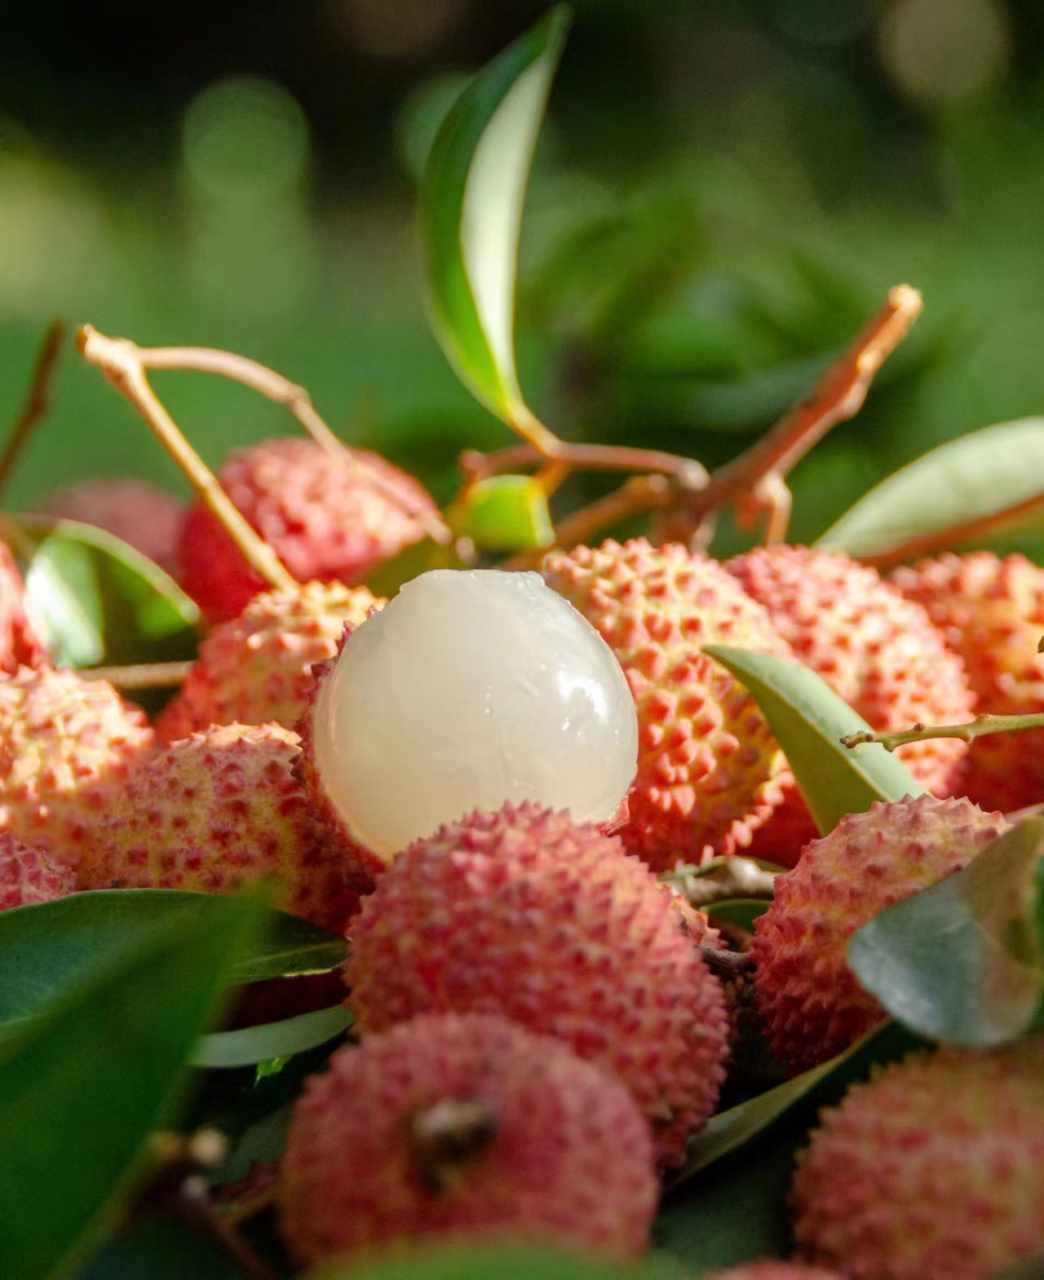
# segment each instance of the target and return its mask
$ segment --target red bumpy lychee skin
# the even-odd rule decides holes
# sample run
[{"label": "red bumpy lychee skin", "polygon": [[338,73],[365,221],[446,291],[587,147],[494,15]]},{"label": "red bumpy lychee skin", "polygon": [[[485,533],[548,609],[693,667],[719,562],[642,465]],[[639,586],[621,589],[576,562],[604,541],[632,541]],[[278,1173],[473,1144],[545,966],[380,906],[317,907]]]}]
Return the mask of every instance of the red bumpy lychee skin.
[{"label": "red bumpy lychee skin", "polygon": [[807,845],[796,868],[776,878],[774,902],[756,922],[751,954],[755,964],[755,996],[767,1043],[775,1058],[792,1074],[811,1067],[842,1051],[885,1016],[879,1002],[860,986],[845,961],[848,936],[882,910],[963,868],[1008,826],[1000,813],[986,814],[965,798],[941,800],[926,795],[889,804],[875,803],[868,812],[846,816],[830,834]]},{"label": "red bumpy lychee skin", "polygon": [[625,856],[618,840],[560,814],[525,804],[493,814],[476,813],[407,848],[385,871],[350,927],[350,957],[344,969],[351,1007],[364,1034],[427,1012],[493,1012],[564,1041],[580,1056],[610,1067],[627,1083],[654,1130],[661,1162],[680,1162],[686,1136],[703,1125],[715,1106],[724,1072],[728,1030],[721,985],[704,964],[689,917],[675,906],[673,896],[639,860]]},{"label": "red bumpy lychee skin", "polygon": [[497,1238],[553,1243],[623,1258],[637,1257],[645,1246],[658,1195],[648,1128],[622,1084],[548,1037],[536,1036],[500,1017],[474,1016],[426,1016],[333,1054],[327,1074],[310,1077],[293,1113],[282,1168],[280,1202],[282,1230],[295,1257],[309,1266],[386,1243],[436,1237]]},{"label": "red bumpy lychee skin", "polygon": [[[217,474],[220,483],[239,510],[299,582],[338,580],[351,583],[425,534],[422,519],[366,481],[358,471],[306,438],[279,438],[233,452]],[[180,582],[211,621],[228,620],[241,613],[250,599],[265,589],[210,510],[199,501],[191,507],[183,525],[179,544]],[[435,503],[418,482],[377,455],[350,448],[346,453],[379,473],[385,482],[426,513],[436,513]]]},{"label": "red bumpy lychee skin", "polygon": [[[725,564],[749,595],[763,605],[797,657],[816,673],[876,731],[897,731],[917,724],[964,722],[973,714],[974,699],[962,661],[948,646],[923,607],[905,597],[874,570],[842,555],[776,544],[736,557]],[[951,737],[915,743],[900,748],[896,754],[925,789],[939,796],[960,793],[967,744]],[[758,833],[751,850],[783,866],[793,866],[804,844],[818,834],[800,792],[793,785],[786,801]]]},{"label": "red bumpy lychee skin", "polygon": [[852,1088],[838,1107],[826,1111],[808,1149],[800,1155],[792,1195],[795,1240],[804,1257],[840,1268],[852,1280],[989,1280],[1022,1259],[1044,1256],[1044,1037],[1038,1034],[996,1051],[946,1049],[917,1053],[877,1071],[870,1081]]},{"label": "red bumpy lychee skin", "polygon": [[751,694],[725,669],[702,652],[709,643],[729,644],[790,657],[790,651],[762,607],[748,597],[720,564],[675,544],[656,548],[640,538],[622,545],[609,540],[596,550],[584,547],[546,557],[543,577],[593,623],[621,661],[637,705],[640,737],[638,772],[628,799],[630,820],[621,832],[627,848],[659,871],[743,850],[783,797],[791,772]]},{"label": "red bumpy lychee skin", "polygon": [[[1019,714],[1044,712],[1044,663],[1036,649],[1044,627],[1044,570],[1021,555],[999,556],[983,551],[965,555],[949,554],[894,571],[893,581],[906,597],[923,605],[951,648],[963,658],[976,699],[974,713]],[[1044,800],[1044,730],[1032,730],[1016,735],[996,734],[975,739],[970,746],[963,790],[980,805],[1009,812]]]},{"label": "red bumpy lychee skin", "polygon": [[76,867],[104,813],[112,790],[119,785],[130,766],[153,746],[154,736],[141,710],[124,702],[110,683],[87,679],[67,670],[21,668],[12,675],[0,676],[0,831],[9,830],[30,845],[42,848],[64,863]]},{"label": "red bumpy lychee skin", "polygon": [[80,481],[45,495],[33,508],[41,514],[90,524],[110,533],[132,546],[173,576],[176,570],[176,549],[184,513],[183,505],[168,492],[150,483],[130,477],[107,477]]},{"label": "red bumpy lychee skin", "polygon": [[24,584],[10,551],[5,543],[0,542],[0,673],[13,674],[19,666],[38,667],[47,664],[49,660],[45,647],[36,635],[27,616],[24,600]]},{"label": "red bumpy lychee skin", "polygon": [[69,895],[75,889],[75,876],[71,868],[52,858],[43,850],[26,845],[9,832],[2,832],[0,836],[0,911],[49,901]]},{"label": "red bumpy lychee skin", "polygon": [[341,931],[358,901],[346,887],[340,855],[318,835],[292,771],[298,751],[298,736],[279,725],[216,726],[160,749],[129,773],[123,786],[111,796],[104,818],[79,869],[79,888],[142,887],[229,893],[243,884],[266,880],[277,885],[276,906],[327,928]]},{"label": "red bumpy lychee skin", "polygon": [[257,724],[274,722],[292,729],[306,712],[315,678],[312,667],[336,655],[346,627],[356,627],[386,602],[363,587],[349,588],[340,583],[309,582],[294,589],[266,592],[254,597],[238,617],[214,627],[202,642],[197,661],[176,696],[167,704],[156,723],[156,732],[164,741],[173,741],[214,724]]}]

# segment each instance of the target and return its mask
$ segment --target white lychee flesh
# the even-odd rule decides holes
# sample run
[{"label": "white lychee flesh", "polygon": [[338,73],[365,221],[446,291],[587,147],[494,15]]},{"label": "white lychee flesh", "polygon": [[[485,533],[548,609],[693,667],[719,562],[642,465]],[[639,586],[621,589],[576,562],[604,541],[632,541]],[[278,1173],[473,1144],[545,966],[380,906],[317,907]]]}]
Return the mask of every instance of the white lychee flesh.
[{"label": "white lychee flesh", "polygon": [[388,857],[464,814],[528,800],[556,810],[568,809],[576,822],[600,822],[612,816],[624,798],[636,772],[638,737],[635,704],[617,657],[583,616],[532,572],[434,570],[405,584],[396,597],[351,634],[316,695],[312,749],[325,792],[357,841]]}]

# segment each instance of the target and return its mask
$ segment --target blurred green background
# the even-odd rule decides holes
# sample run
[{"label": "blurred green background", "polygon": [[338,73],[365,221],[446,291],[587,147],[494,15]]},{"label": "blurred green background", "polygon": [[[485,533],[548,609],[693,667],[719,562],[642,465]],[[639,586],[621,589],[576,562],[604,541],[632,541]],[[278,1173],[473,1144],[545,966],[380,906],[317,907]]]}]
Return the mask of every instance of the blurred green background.
[{"label": "blurred green background", "polygon": [[[862,415],[842,426],[795,472],[794,538],[812,538],[876,479],[935,444],[978,426],[1044,411],[1044,7],[1036,0],[581,0],[538,153],[524,227],[519,325],[524,385],[537,412],[565,437],[666,447],[714,464],[735,455],[791,404],[900,280],[924,290],[926,314],[878,382]],[[0,429],[15,417],[44,325],[57,315],[149,344],[207,344],[244,352],[306,385],[335,430],[410,467],[444,500],[454,491],[459,449],[496,447],[507,434],[456,382],[427,327],[413,221],[414,184],[435,127],[462,80],[548,8],[520,0],[314,0],[146,5],[100,1],[22,6],[0,45]],[[28,447],[3,503],[14,510],[56,485],[87,474],[131,473],[181,487],[170,464],[127,405],[70,351],[61,368],[54,411]],[[157,375],[155,386],[206,459],[217,464],[229,446],[292,430],[291,419],[246,390],[201,374]],[[561,499],[568,504],[598,492],[599,477],[578,477]]]}]

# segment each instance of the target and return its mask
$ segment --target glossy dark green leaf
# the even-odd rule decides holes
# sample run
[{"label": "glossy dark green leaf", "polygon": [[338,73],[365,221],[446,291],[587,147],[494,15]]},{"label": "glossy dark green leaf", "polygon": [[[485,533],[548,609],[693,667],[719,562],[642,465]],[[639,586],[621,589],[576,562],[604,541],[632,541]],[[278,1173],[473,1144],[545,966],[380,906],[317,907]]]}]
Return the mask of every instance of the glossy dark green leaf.
[{"label": "glossy dark green leaf", "polygon": [[965,1045],[993,1046],[1016,1038],[1032,1024],[1044,993],[1044,947],[1037,931],[1038,870],[1044,849],[1044,819],[1032,817],[989,844],[965,869],[885,910],[854,933],[848,943],[848,963],[864,987],[876,996],[895,1019],[928,1038]]},{"label": "glossy dark green leaf", "polygon": [[737,925],[748,930],[753,929],[753,922],[766,911],[771,904],[767,899],[737,898],[718,901],[709,904],[703,909],[712,917],[714,922],[725,922]]},{"label": "glossy dark green leaf", "polygon": [[27,607],[33,621],[58,664],[76,668],[191,659],[197,652],[199,609],[163,570],[124,542],[95,527],[71,521],[23,517],[16,522],[4,521],[25,580]]},{"label": "glossy dark green leaf", "polygon": [[447,521],[456,536],[469,538],[479,550],[510,552],[548,548],[554,540],[554,530],[544,489],[534,476],[502,475],[478,482],[446,512]]},{"label": "glossy dark green leaf", "polygon": [[73,1280],[187,1280],[243,1280],[243,1269],[218,1244],[185,1225],[170,1219],[150,1218],[138,1222],[132,1228],[111,1237],[76,1271]]},{"label": "glossy dark green leaf", "polygon": [[869,491],[822,536],[816,544],[820,549],[844,551],[856,557],[884,553],[910,540],[1009,512],[1008,516],[991,523],[991,534],[1016,528],[1044,530],[1044,418],[1027,418],[982,429],[958,438],[928,452]]},{"label": "glossy dark green leaf", "polygon": [[202,1039],[191,1055],[191,1065],[206,1068],[238,1068],[286,1058],[326,1043],[344,1032],[352,1023],[352,1016],[343,1005],[307,1013],[277,1022],[209,1034]]},{"label": "glossy dark green leaf", "polygon": [[185,1058],[212,1014],[229,972],[256,922],[257,906],[247,899],[224,898],[219,915],[197,919],[186,913],[160,921],[108,954],[106,962],[74,984],[0,1050],[0,1215],[0,1275],[29,1280],[52,1276],[84,1252],[131,1189],[149,1132],[170,1119]]},{"label": "glossy dark green leaf", "polygon": [[866,811],[874,801],[888,802],[922,794],[924,790],[893,754],[876,744],[865,744],[850,750],[841,744],[841,737],[870,728],[814,671],[797,662],[777,656],[717,645],[706,647],[706,652],[729,669],[754,696],[784,752],[821,833],[829,832],[845,814]]},{"label": "glossy dark green leaf", "polygon": [[430,302],[437,337],[461,378],[493,412],[510,422],[525,412],[515,366],[513,326],[518,243],[527,178],[552,79],[565,39],[569,19],[565,9],[558,8],[485,67],[458,97],[440,129],[429,156],[420,193],[420,222],[426,255]]},{"label": "glossy dark green leaf", "polygon": [[469,1244],[429,1244],[422,1248],[391,1250],[386,1256],[317,1272],[313,1280],[534,1280],[537,1276],[542,1280],[657,1280],[677,1273],[652,1263],[642,1266],[624,1264],[570,1252],[524,1244],[490,1244],[475,1242]]},{"label": "glossy dark green leaf", "polygon": [[[216,895],[166,890],[137,889],[94,891],[0,913],[0,1031],[9,1036],[23,1019],[36,1017],[48,1003],[79,984],[91,980],[127,948],[150,936],[157,927],[190,924],[217,929],[226,918],[228,899]],[[230,979],[235,984],[332,969],[346,958],[345,940],[286,914],[265,909],[260,930],[245,954],[238,957]]]}]

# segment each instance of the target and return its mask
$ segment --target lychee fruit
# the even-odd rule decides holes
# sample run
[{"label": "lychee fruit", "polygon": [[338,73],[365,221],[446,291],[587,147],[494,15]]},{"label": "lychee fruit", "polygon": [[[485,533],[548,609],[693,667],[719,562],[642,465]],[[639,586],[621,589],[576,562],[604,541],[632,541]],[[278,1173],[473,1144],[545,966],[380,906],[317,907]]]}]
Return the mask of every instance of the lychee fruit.
[{"label": "lychee fruit", "polygon": [[50,857],[44,850],[28,846],[9,832],[0,832],[0,911],[22,906],[50,901],[70,894],[75,889],[75,876],[71,868]]},{"label": "lychee fruit", "polygon": [[[218,480],[236,506],[297,581],[357,581],[378,565],[425,535],[422,513],[436,514],[436,505],[419,482],[377,455],[359,449],[347,449],[348,457],[363,463],[406,500],[398,503],[367,481],[354,467],[309,439],[289,437],[268,440],[252,447],[234,451],[218,471]],[[239,614],[251,598],[267,587],[254,573],[217,519],[201,501],[189,508],[179,539],[180,582],[211,621],[229,620]]]},{"label": "lychee fruit", "polygon": [[155,723],[158,736],[170,742],[214,724],[257,724],[275,722],[292,729],[306,712],[314,681],[313,666],[335,656],[346,626],[355,627],[387,602],[364,587],[348,587],[340,583],[309,582],[293,589],[265,592],[254,597],[238,617],[214,627],[201,643],[198,659],[176,695],[166,706]]},{"label": "lychee fruit", "polygon": [[406,583],[394,599],[351,633],[337,658],[319,680],[307,721],[302,723],[302,775],[316,808],[366,851],[363,869],[374,875],[411,842],[475,809],[495,810],[505,802],[530,801],[570,811],[577,822],[614,820],[634,776],[638,735],[634,704],[620,665],[593,627],[536,574],[488,570],[435,570]]},{"label": "lychee fruit", "polygon": [[[1036,648],[1044,628],[1044,570],[1017,553],[1001,558],[991,552],[983,551],[962,555],[950,553],[893,571],[892,580],[905,597],[922,605],[951,648],[963,658],[976,699],[974,713],[1020,714],[1044,712],[1044,662]],[[970,744],[963,790],[979,804],[1008,812],[1044,800],[1044,729],[1015,735],[997,734],[980,737]],[[956,715],[936,718],[921,717],[926,723],[957,720]]]},{"label": "lychee fruit", "polygon": [[126,703],[108,682],[84,678],[70,670],[21,668],[11,675],[0,675],[0,831],[10,831],[31,846],[40,847],[59,860],[75,868],[103,814],[113,788],[120,783],[130,765],[153,746],[154,736],[141,710]]},{"label": "lychee fruit", "polygon": [[571,821],[569,815],[525,804],[492,814],[476,813],[409,847],[383,874],[349,929],[350,954],[344,970],[349,1002],[364,1035],[426,1012],[499,1013],[539,1033],[554,1034],[581,1056],[612,1069],[627,1083],[653,1129],[661,1162],[679,1163],[687,1135],[699,1128],[713,1111],[723,1078],[729,1032],[720,983],[708,970],[697,947],[704,940],[643,862],[624,855],[619,839]]},{"label": "lychee fruit", "polygon": [[791,653],[762,606],[749,598],[719,563],[673,543],[658,548],[639,538],[622,545],[610,540],[597,549],[582,547],[545,558],[544,579],[593,623],[621,661],[637,707],[640,732],[637,777],[628,799],[629,821],[622,833],[628,851],[640,855],[656,870],[668,870],[680,863],[700,863],[717,854],[739,852],[781,801],[791,774],[782,753],[750,692],[703,651],[705,644],[724,643],[784,656]]},{"label": "lychee fruit", "polygon": [[750,953],[755,963],[755,997],[766,1040],[774,1057],[792,1074],[810,1068],[844,1050],[885,1016],[879,1002],[859,985],[844,958],[848,938],[857,928],[893,904],[965,867],[983,847],[1008,828],[1001,813],[985,813],[966,798],[942,800],[925,794],[888,804],[874,803],[868,812],[847,815],[830,834],[807,845],[795,869],[776,877],[774,902],[756,921]]},{"label": "lychee fruit", "polygon": [[384,1243],[436,1237],[497,1238],[556,1244],[623,1258],[637,1257],[646,1246],[658,1192],[648,1128],[622,1083],[548,1037],[535,1035],[499,1016],[426,1016],[333,1054],[326,1074],[310,1077],[293,1111],[282,1168],[279,1199],[281,1228],[295,1258],[310,1266]]},{"label": "lychee fruit", "polygon": [[37,637],[26,612],[24,583],[8,546],[0,540],[0,673],[13,673],[19,666],[38,667],[48,663],[49,657],[41,640]]},{"label": "lychee fruit", "polygon": [[1022,1259],[1044,1255],[1044,1037],[1038,1034],[994,1051],[950,1048],[918,1052],[876,1071],[869,1082],[853,1086],[839,1105],[824,1112],[807,1148],[799,1157],[792,1193],[795,1239],[801,1254],[814,1262],[837,1266],[852,1280],[920,1280],[939,1276],[951,1280],[987,1280]]},{"label": "lychee fruit", "polygon": [[173,495],[153,484],[132,477],[105,477],[79,481],[48,493],[33,505],[33,510],[47,516],[90,524],[112,534],[136,549],[173,576],[177,565],[176,550],[184,513],[184,507]]},{"label": "lychee fruit", "polygon": [[[922,606],[908,600],[873,569],[859,564],[842,554],[775,544],[735,558],[724,564],[751,597],[763,604],[800,661],[813,670],[877,732],[906,729],[917,723],[960,722],[972,715],[973,697],[962,661],[950,649]],[[803,845],[819,833],[796,785],[752,844],[753,852],[783,866],[793,866]],[[949,795],[961,789],[961,771],[968,746],[954,738],[912,743],[896,752],[915,779],[933,794]]]},{"label": "lychee fruit", "polygon": [[124,783],[111,797],[102,822],[77,871],[80,889],[140,887],[227,893],[246,883],[269,881],[277,888],[274,906],[339,932],[358,902],[347,886],[341,854],[318,833],[292,771],[299,748],[297,735],[277,724],[215,726],[159,749],[129,772]]}]

